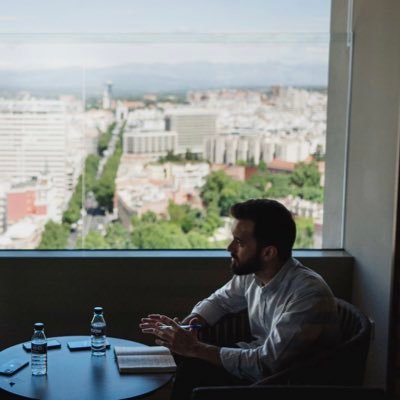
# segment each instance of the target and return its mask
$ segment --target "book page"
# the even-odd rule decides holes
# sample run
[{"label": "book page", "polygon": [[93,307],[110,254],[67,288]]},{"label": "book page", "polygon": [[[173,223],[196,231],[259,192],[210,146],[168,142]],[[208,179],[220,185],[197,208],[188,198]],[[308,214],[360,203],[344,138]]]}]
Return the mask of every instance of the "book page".
[{"label": "book page", "polygon": [[172,355],[127,355],[121,356],[117,356],[118,367],[120,372],[138,373],[143,372],[172,372],[176,370],[176,364],[174,359]]},{"label": "book page", "polygon": [[114,346],[114,351],[117,356],[124,355],[144,355],[148,354],[159,355],[169,355],[171,354],[170,350],[166,347],[162,346]]}]

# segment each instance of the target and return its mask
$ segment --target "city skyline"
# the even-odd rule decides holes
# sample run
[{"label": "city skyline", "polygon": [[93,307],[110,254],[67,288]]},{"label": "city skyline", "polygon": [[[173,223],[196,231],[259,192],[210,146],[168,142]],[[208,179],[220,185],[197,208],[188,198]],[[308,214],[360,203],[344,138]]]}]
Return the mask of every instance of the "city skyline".
[{"label": "city skyline", "polygon": [[[313,178],[303,193],[290,183],[290,175],[274,180],[273,173],[291,174],[304,163],[309,164],[311,154],[324,154],[326,114],[326,93],[292,88],[275,87],[269,93],[243,90],[223,90],[190,92],[187,97],[188,104],[159,101],[156,96],[145,96],[142,101],[104,103],[103,109],[84,110],[80,99],[66,96],[57,100],[27,98],[2,99],[2,153],[0,158],[3,194],[0,200],[0,248],[35,248],[43,241],[43,246],[60,246],[54,240],[66,241],[62,247],[74,248],[78,233],[82,238],[82,247],[88,235],[88,246],[94,246],[91,237],[99,239],[96,246],[109,246],[104,242],[106,233],[112,230],[111,220],[119,220],[129,232],[133,217],[152,210],[161,218],[167,214],[170,200],[178,206],[189,205],[207,214],[207,198],[201,189],[206,176],[221,172],[228,175],[226,183],[237,197],[247,193],[283,197],[295,214],[308,219],[307,226],[320,225],[322,220],[323,166],[311,165]],[[226,215],[226,199],[222,197],[217,225],[201,227],[193,239],[185,229],[182,246],[210,246],[217,236],[222,241],[222,232],[216,233],[218,227],[226,231],[220,218]],[[254,186],[247,182],[257,164],[264,183],[259,182]],[[50,143],[48,137],[57,127],[62,145]],[[302,247],[312,245],[312,236],[308,235]],[[59,190],[61,203],[55,201],[54,190]],[[132,237],[136,247],[142,248],[142,244]],[[265,175],[262,165],[272,170]],[[153,105],[146,106],[146,99],[153,101]],[[62,171],[56,161],[65,164]],[[52,228],[60,230],[58,234],[51,233]]]}]

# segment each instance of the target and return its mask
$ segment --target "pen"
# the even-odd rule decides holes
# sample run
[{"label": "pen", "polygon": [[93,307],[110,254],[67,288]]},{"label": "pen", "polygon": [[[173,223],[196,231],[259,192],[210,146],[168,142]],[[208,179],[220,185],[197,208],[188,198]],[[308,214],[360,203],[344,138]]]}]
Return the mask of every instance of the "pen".
[{"label": "pen", "polygon": [[[203,325],[199,324],[189,324],[185,325],[178,325],[182,328],[185,329],[199,329],[203,328]],[[158,327],[162,329],[170,327],[169,325],[161,325],[162,326]]]}]

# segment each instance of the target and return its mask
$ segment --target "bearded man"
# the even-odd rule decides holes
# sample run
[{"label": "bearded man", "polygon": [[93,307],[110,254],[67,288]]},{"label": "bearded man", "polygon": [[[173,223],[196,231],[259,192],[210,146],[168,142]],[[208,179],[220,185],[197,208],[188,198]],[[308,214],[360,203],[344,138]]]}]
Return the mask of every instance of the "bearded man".
[{"label": "bearded man", "polygon": [[[142,332],[156,335],[156,344],[168,347],[176,358],[178,366],[173,386],[171,400],[190,400],[192,389],[199,386],[243,385],[252,383],[287,367],[297,360],[302,359],[337,344],[340,338],[340,332],[335,298],[330,288],[321,276],[292,257],[292,250],[296,235],[295,221],[289,210],[280,202],[269,199],[253,199],[232,205],[231,214],[233,218],[232,239],[227,249],[231,256],[232,279],[208,297],[196,304],[191,313],[181,321],[159,314],[151,314],[141,320],[140,326]],[[238,342],[235,347],[220,347],[200,341],[195,328],[186,329],[180,325],[213,325],[226,314],[238,312],[244,309],[248,311],[251,332],[253,339],[249,342]]]}]

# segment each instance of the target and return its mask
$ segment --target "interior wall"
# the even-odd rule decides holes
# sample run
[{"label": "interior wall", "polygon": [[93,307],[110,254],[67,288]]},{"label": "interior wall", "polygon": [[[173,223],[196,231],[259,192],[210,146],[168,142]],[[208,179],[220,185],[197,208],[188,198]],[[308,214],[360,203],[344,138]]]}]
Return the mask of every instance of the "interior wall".
[{"label": "interior wall", "polygon": [[[102,257],[100,252],[98,257],[8,257],[0,256],[0,350],[20,342],[30,340],[34,322],[44,322],[47,336],[89,335],[89,326],[94,306],[103,306],[107,323],[107,335],[129,339],[153,345],[153,340],[139,331],[138,326],[140,318],[150,313],[163,313],[170,316],[182,317],[188,314],[194,305],[226,282],[231,277],[229,257],[122,257],[114,256]],[[352,266],[353,258],[343,252],[331,252],[320,257],[310,254],[297,258],[321,274],[331,287],[336,296],[347,300],[351,299]]]},{"label": "interior wall", "polygon": [[350,66],[351,60],[351,47],[347,45],[347,36],[346,32],[347,26],[348,0],[332,0],[329,55],[329,70],[327,106],[326,154],[325,159],[326,164],[325,173],[324,204],[323,241],[323,248],[343,248],[344,199],[346,175],[346,151],[347,143],[348,99],[351,70]]},{"label": "interior wall", "polygon": [[395,215],[397,194],[399,131],[400,47],[400,2],[396,0],[355,0],[353,15],[354,42],[349,147],[345,224],[344,248],[355,258],[353,302],[370,315],[375,322],[375,336],[372,343],[367,373],[366,384],[386,387],[388,344],[392,270],[393,266]]}]

